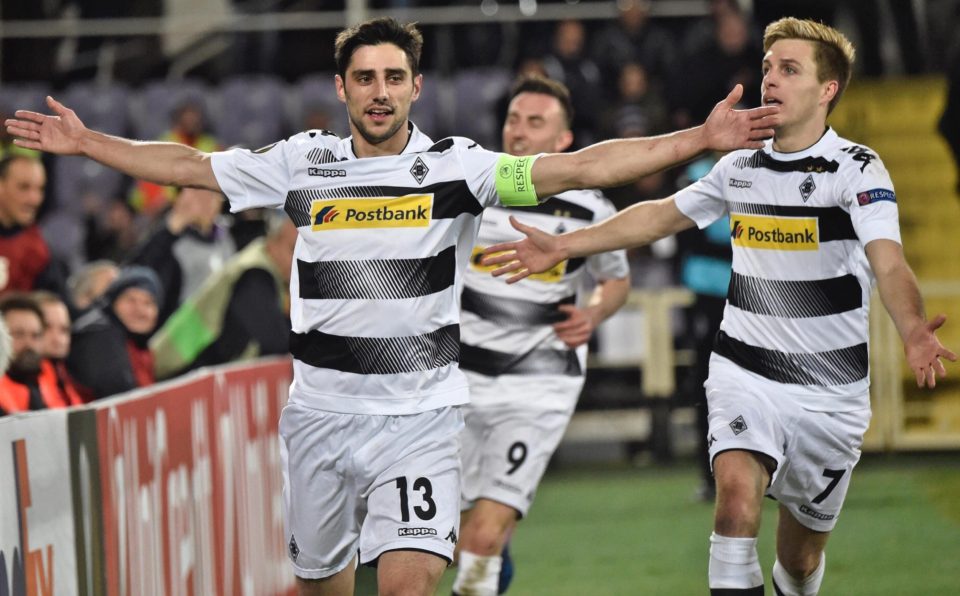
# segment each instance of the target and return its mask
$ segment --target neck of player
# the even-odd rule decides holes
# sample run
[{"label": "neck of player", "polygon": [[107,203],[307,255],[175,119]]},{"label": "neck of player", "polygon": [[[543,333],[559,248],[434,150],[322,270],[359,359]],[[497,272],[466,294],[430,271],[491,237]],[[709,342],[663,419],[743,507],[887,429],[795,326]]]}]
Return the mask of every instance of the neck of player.
[{"label": "neck of player", "polygon": [[773,149],[778,152],[787,153],[802,151],[812,146],[823,136],[827,129],[825,119],[815,118],[801,122],[783,125],[776,129],[773,142]]}]

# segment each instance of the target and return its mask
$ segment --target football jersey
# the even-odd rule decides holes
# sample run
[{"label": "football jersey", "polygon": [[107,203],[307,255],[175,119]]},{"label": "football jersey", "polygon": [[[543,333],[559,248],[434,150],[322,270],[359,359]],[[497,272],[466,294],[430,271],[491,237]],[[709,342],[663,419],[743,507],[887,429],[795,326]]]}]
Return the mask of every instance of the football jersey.
[{"label": "football jersey", "polygon": [[[495,267],[483,267],[479,262],[483,249],[493,244],[517,240],[524,237],[510,225],[509,216],[514,215],[525,223],[553,233],[572,231],[604,220],[616,212],[612,204],[596,191],[577,190],[562,193],[534,207],[512,208],[496,207],[485,212],[462,294],[461,337],[461,368],[467,372],[471,383],[471,402],[477,406],[508,402],[533,408],[573,410],[583,383],[587,345],[571,350],[557,336],[551,325],[568,318],[559,308],[561,304],[575,304],[588,272],[596,280],[625,278],[630,272],[624,250],[563,261],[549,270],[509,285],[488,273]],[[488,377],[500,377],[501,383],[491,383]],[[510,387],[509,393],[502,390],[505,385]]]},{"label": "football jersey", "polygon": [[769,140],[761,151],[740,150],[725,155],[707,176],[676,194],[676,206],[701,228],[728,213],[733,254],[731,279],[723,319],[713,351],[752,372],[785,385],[784,392],[799,399],[808,410],[845,411],[868,407],[869,364],[868,353],[868,312],[873,276],[863,247],[874,239],[900,240],[898,214],[892,182],[879,157],[868,148],[840,137],[829,128],[816,144],[800,152],[777,153]]},{"label": "football jersey", "polygon": [[469,260],[483,208],[497,203],[493,172],[500,153],[488,152],[466,138],[450,138],[434,143],[411,124],[409,142],[400,155],[356,159],[351,141],[322,131],[309,131],[256,151],[234,150],[213,154],[213,170],[234,211],[257,207],[282,207],[298,228],[291,278],[291,351],[295,362],[290,401],[316,408],[341,413],[392,415],[412,414],[468,401],[467,383],[459,368],[459,301],[463,271]]}]

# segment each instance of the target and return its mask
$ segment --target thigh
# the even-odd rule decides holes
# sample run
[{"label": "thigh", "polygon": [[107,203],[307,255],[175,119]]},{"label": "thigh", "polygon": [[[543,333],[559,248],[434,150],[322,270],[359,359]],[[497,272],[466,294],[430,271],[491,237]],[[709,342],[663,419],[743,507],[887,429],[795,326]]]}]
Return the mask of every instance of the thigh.
[{"label": "thigh", "polygon": [[419,594],[423,596],[432,596],[436,591],[437,585],[447,565],[447,561],[437,556],[428,553],[406,550],[386,552],[380,557],[377,574],[379,593],[384,594]]},{"label": "thigh", "polygon": [[792,515],[800,524],[816,532],[828,532],[833,529],[845,499],[853,469],[860,459],[860,447],[870,419],[869,408],[859,411],[839,413],[800,411],[793,425],[794,429],[787,447],[787,457],[783,470],[771,487],[770,492]]},{"label": "thigh", "polygon": [[371,444],[363,455],[373,478],[365,493],[367,515],[362,524],[360,543],[361,564],[374,563],[384,552],[400,550],[426,551],[451,562],[459,531],[460,505],[460,433],[463,427],[463,416],[457,406],[410,416],[391,417],[391,423],[385,426],[377,442]]},{"label": "thigh", "polygon": [[470,405],[462,406],[464,418],[464,428],[461,434],[461,450],[460,454],[461,466],[461,510],[471,509],[473,503],[478,497],[484,480],[482,465],[488,436],[490,431],[489,410],[485,408],[477,408]]},{"label": "thigh", "polygon": [[521,517],[526,515],[549,461],[562,438],[570,419],[570,413],[498,406],[487,407],[488,430],[479,448],[482,452],[478,478],[472,487],[470,496],[474,499],[482,498],[498,502],[515,509]]},{"label": "thigh", "polygon": [[297,576],[306,579],[327,578],[345,569],[355,556],[359,542],[362,508],[353,486],[352,475],[347,468],[351,448],[349,438],[364,430],[356,417],[313,410],[299,405],[288,405],[283,409],[280,422],[280,445],[283,480],[283,496],[285,512],[285,538],[291,563]]}]

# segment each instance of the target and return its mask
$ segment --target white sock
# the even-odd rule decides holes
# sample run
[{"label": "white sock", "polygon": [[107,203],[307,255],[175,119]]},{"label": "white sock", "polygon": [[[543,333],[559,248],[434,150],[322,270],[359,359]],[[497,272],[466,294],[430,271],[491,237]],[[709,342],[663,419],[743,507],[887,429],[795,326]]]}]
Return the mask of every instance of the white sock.
[{"label": "white sock", "polygon": [[453,592],[459,596],[497,596],[498,581],[502,562],[500,555],[490,556],[482,556],[462,550],[459,555],[458,571],[453,587]]},{"label": "white sock", "polygon": [[757,538],[739,538],[722,536],[712,532],[710,538],[711,546],[708,573],[710,588],[741,589],[748,589],[763,586],[763,576],[756,548]]},{"label": "white sock", "polygon": [[825,566],[825,553],[822,553],[819,565],[813,573],[802,581],[796,580],[780,563],[778,559],[773,566],[773,578],[777,588],[784,596],[817,596],[824,576]]}]

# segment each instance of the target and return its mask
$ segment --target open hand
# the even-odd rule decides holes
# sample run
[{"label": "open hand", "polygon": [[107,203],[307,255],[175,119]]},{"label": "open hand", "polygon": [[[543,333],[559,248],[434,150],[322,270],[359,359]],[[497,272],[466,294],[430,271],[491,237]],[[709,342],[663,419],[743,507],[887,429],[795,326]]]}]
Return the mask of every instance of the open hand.
[{"label": "open hand", "polygon": [[951,361],[957,361],[956,354],[944,347],[936,336],[935,331],[945,323],[946,315],[940,314],[932,320],[920,325],[909,335],[904,343],[905,352],[908,363],[915,374],[918,387],[935,387],[937,375],[942,378],[946,376],[946,370],[940,359],[945,358]]},{"label": "open hand", "polygon": [[763,140],[771,138],[774,134],[774,128],[780,124],[779,106],[768,106],[745,110],[735,110],[734,107],[743,95],[743,85],[737,84],[725,99],[716,104],[704,123],[703,128],[708,148],[717,151],[729,151],[737,149],[759,149],[763,147]]},{"label": "open hand", "polygon": [[74,112],[47,95],[46,102],[55,115],[47,115],[25,110],[16,110],[14,118],[8,119],[4,123],[9,134],[15,137],[14,142],[17,146],[56,154],[71,155],[81,154],[80,142],[87,129]]},{"label": "open hand", "polygon": [[557,237],[532,226],[522,224],[510,215],[511,226],[528,236],[518,241],[497,244],[486,248],[483,252],[482,266],[504,265],[490,272],[497,277],[510,273],[514,274],[505,280],[511,284],[527,277],[531,274],[545,271],[567,258],[562,249]]}]

